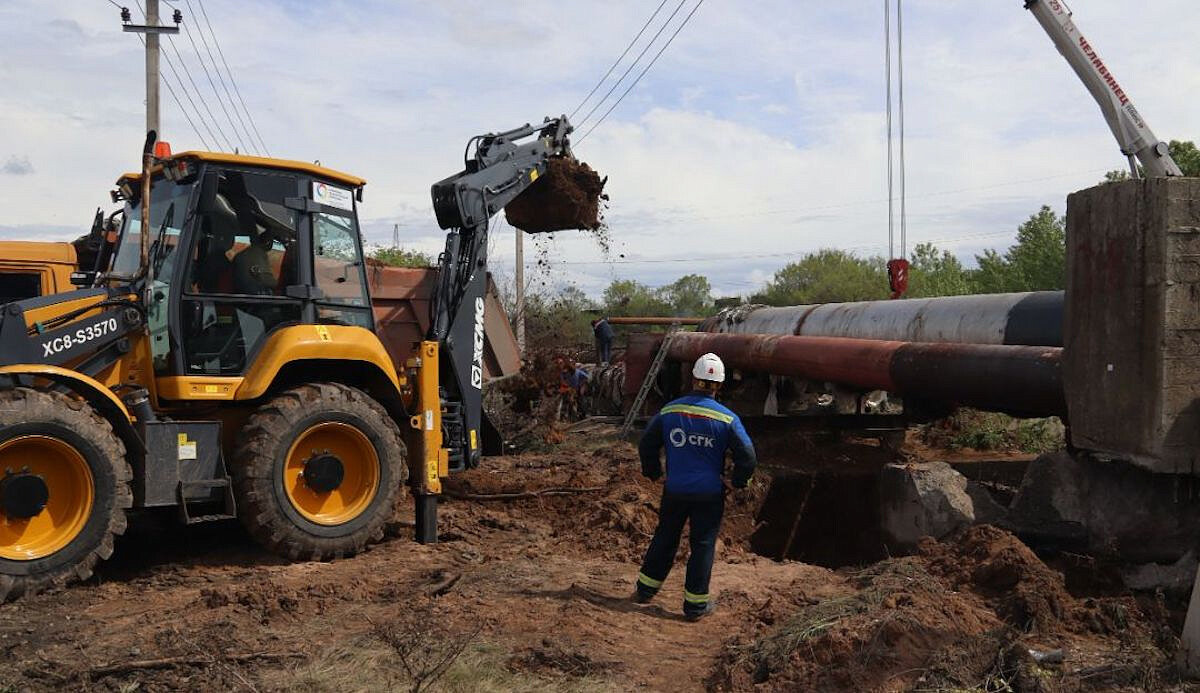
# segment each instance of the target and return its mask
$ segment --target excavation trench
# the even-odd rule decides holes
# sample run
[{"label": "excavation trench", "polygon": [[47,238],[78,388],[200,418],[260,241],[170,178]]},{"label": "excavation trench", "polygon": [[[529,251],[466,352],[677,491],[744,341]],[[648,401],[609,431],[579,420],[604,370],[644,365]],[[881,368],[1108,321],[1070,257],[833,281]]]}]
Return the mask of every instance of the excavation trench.
[{"label": "excavation trench", "polygon": [[872,563],[887,556],[881,526],[880,503],[880,476],[878,470],[855,466],[851,468],[802,471],[791,469],[773,469],[767,492],[757,517],[756,530],[750,537],[750,547],[757,554],[776,559],[788,559],[834,568]]}]

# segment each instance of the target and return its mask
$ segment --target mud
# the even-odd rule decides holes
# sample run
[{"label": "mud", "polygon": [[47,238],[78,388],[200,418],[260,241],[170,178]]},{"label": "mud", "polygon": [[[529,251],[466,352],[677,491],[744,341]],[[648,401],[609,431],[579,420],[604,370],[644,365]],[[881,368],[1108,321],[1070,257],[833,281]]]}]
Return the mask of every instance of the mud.
[{"label": "mud", "polygon": [[841,573],[847,580],[830,594],[816,594],[803,584],[756,614],[757,631],[730,639],[709,676],[708,686],[724,690],[745,690],[759,686],[772,690],[1149,690],[1179,684],[1171,668],[1171,656],[1177,644],[1163,603],[1152,597],[1137,599],[1130,595],[1079,598],[1067,591],[1063,576],[1046,565],[1013,535],[991,526],[975,526],[948,542],[926,541],[917,556],[885,560],[859,571]]},{"label": "mud", "polygon": [[[847,691],[943,689],[1010,690],[1184,690],[1168,670],[1180,619],[1179,605],[1112,589],[1093,594],[1083,579],[1069,584],[1012,536],[991,528],[976,528],[946,543],[926,542],[917,556],[884,560],[861,567],[837,557],[851,545],[841,542],[823,548],[841,570],[757,555],[755,535],[772,523],[787,522],[786,499],[804,491],[804,481],[775,484],[780,475],[822,473],[887,454],[875,446],[847,442],[812,446],[762,439],[766,464],[749,491],[729,498],[712,578],[718,611],[696,624],[681,617],[683,566],[678,563],[654,603],[637,607],[628,598],[653,525],[661,486],[640,478],[634,446],[589,427],[544,452],[489,459],[480,468],[451,477],[440,513],[440,543],[426,547],[411,542],[411,506],[402,507],[388,540],[349,560],[289,564],[259,549],[235,522],[186,528],[140,516],[94,579],[74,587],[0,606],[0,690],[121,690],[403,690],[411,687],[401,656],[413,636],[442,653],[456,643],[466,646],[461,661],[434,690],[818,690]],[[1030,653],[1062,649],[1062,664],[1037,664]],[[798,550],[817,557],[817,545],[804,540]],[[515,499],[490,498],[508,492],[527,494]]]},{"label": "mud", "polygon": [[546,172],[532,185],[505,207],[507,222],[514,227],[529,233],[545,233],[575,229],[603,233],[603,222],[601,204],[608,197],[602,193],[607,179],[603,179],[585,163],[569,157],[559,157],[548,160]]}]

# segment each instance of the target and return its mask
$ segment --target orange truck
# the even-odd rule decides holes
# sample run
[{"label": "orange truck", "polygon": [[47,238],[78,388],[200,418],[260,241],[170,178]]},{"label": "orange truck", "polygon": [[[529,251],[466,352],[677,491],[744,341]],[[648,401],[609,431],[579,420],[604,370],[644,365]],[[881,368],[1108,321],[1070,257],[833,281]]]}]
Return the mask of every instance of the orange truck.
[{"label": "orange truck", "polygon": [[0,304],[6,304],[13,301],[72,290],[71,275],[77,268],[77,254],[71,242],[0,241]]}]

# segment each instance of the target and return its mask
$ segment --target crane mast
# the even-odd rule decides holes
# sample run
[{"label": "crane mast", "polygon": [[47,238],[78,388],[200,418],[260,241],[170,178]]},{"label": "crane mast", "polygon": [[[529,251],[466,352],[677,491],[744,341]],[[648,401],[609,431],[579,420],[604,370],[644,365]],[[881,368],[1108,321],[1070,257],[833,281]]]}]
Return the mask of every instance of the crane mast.
[{"label": "crane mast", "polygon": [[1182,171],[1170,155],[1166,143],[1158,140],[1138,111],[1125,91],[1099,56],[1094,46],[1082,35],[1072,18],[1072,12],[1062,0],[1026,0],[1025,7],[1031,11],[1061,53],[1096,100],[1123,153],[1129,158],[1132,175],[1138,177],[1137,162],[1141,163],[1147,177],[1183,176]]}]

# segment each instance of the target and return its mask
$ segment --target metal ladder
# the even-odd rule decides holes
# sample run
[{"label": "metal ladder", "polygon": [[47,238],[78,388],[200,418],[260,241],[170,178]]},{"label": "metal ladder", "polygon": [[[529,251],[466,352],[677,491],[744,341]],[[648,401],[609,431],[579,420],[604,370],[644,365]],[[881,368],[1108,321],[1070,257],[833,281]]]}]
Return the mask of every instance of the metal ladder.
[{"label": "metal ladder", "polygon": [[665,334],[663,341],[655,355],[633,403],[627,413],[619,432],[621,436],[626,435],[631,428],[655,383],[658,374],[666,358],[670,342],[679,329],[678,323],[673,323]]}]

